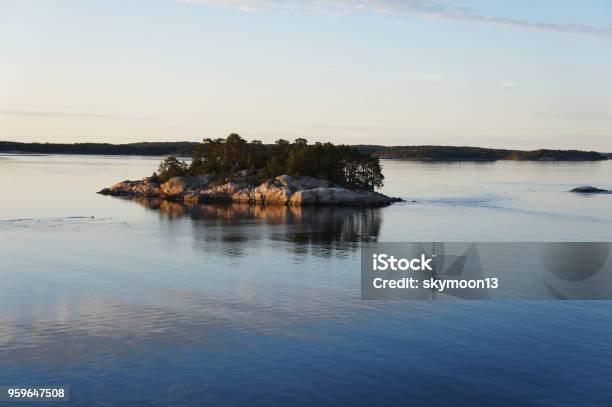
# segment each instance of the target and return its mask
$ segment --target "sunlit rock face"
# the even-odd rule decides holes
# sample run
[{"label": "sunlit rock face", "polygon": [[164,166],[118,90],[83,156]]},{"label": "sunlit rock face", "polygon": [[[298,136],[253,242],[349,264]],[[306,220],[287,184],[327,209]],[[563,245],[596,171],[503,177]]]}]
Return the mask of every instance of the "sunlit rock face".
[{"label": "sunlit rock face", "polygon": [[387,205],[395,201],[395,198],[391,198],[379,193],[368,191],[355,191],[342,188],[315,188],[311,189],[305,189],[297,191],[291,198],[289,203],[293,205],[320,205],[325,206],[329,205],[346,206],[360,205],[377,206]]},{"label": "sunlit rock face", "polygon": [[166,182],[161,185],[161,193],[170,197],[179,196],[183,196],[191,192],[194,192],[205,188],[212,182],[213,178],[210,176],[195,176],[191,177],[175,177]]},{"label": "sunlit rock face", "polygon": [[278,177],[273,180],[267,180],[255,188],[253,190],[251,197],[253,202],[270,203],[274,202],[283,204],[289,201],[294,190],[286,180],[280,180],[281,177]]},{"label": "sunlit rock face", "polygon": [[371,191],[348,190],[328,181],[309,177],[294,177],[287,175],[282,175],[257,185],[250,184],[241,180],[222,183],[215,180],[215,176],[210,174],[201,176],[187,177],[175,177],[160,185],[153,178],[148,178],[138,181],[124,181],[99,191],[100,194],[116,196],[157,197],[187,203],[230,202],[261,204],[283,205],[346,206],[384,206],[400,200]]},{"label": "sunlit rock face", "polygon": [[289,189],[293,191],[310,189],[321,188],[326,188],[339,187],[339,186],[329,181],[310,177],[293,177],[289,175],[283,175],[276,177],[274,181]]},{"label": "sunlit rock face", "polygon": [[134,181],[126,180],[113,185],[109,188],[105,188],[98,192],[101,194],[119,196],[144,196],[151,197],[160,196],[162,192],[159,183],[150,178],[146,178],[139,181]]},{"label": "sunlit rock face", "polygon": [[210,187],[206,189],[199,191],[200,197],[200,202],[225,202],[231,202],[233,195],[243,190],[248,187],[248,185],[235,182],[229,182],[224,184]]}]

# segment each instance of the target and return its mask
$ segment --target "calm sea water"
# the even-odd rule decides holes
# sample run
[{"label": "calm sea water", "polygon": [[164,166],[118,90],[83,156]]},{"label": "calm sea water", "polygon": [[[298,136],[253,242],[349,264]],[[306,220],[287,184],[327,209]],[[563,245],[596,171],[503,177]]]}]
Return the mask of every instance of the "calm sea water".
[{"label": "calm sea water", "polygon": [[96,191],[117,181],[145,177],[156,168],[159,158],[55,156],[0,156],[0,184],[4,188],[0,208],[0,385],[70,385],[71,405],[265,405],[566,405],[611,405],[612,397],[612,303],[605,301],[392,301],[360,301],[359,248],[366,241],[612,241],[612,195],[580,196],[565,191],[582,183],[612,189],[612,163],[430,163],[383,161],[386,184],[383,192],[405,198],[407,202],[380,209],[356,210],[341,209],[257,208],[236,205],[187,207],[151,200],[129,200],[95,195]]}]

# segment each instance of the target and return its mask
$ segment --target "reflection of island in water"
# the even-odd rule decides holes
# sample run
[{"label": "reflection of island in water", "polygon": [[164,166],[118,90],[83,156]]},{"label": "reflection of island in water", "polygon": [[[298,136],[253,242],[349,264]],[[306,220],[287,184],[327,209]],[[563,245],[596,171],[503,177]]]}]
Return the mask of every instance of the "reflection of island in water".
[{"label": "reflection of island in water", "polygon": [[194,229],[192,234],[199,240],[234,243],[231,250],[233,255],[240,250],[239,242],[249,242],[264,239],[293,242],[296,253],[308,253],[326,256],[331,254],[331,250],[356,250],[363,241],[377,241],[382,223],[382,213],[380,208],[348,208],[271,205],[225,204],[198,204],[188,205],[156,198],[133,197],[132,200],[152,210],[158,211],[164,220],[175,221],[190,219]]}]

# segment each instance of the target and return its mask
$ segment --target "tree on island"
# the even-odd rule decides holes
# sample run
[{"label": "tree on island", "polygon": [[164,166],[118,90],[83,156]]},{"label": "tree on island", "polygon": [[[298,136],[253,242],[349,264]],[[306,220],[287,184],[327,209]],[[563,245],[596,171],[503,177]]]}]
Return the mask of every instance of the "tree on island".
[{"label": "tree on island", "polygon": [[160,165],[157,172],[153,174],[153,177],[161,180],[165,182],[171,178],[179,176],[184,176],[188,174],[190,167],[188,164],[183,161],[179,161],[176,157],[170,156],[163,161]]},{"label": "tree on island", "polygon": [[228,178],[243,170],[249,170],[261,181],[285,174],[296,176],[308,176],[328,180],[347,188],[363,190],[371,190],[382,187],[384,178],[378,158],[362,154],[355,147],[325,143],[308,144],[307,139],[299,138],[292,143],[282,138],[272,145],[266,145],[257,140],[248,142],[233,132],[227,138],[205,139],[195,148],[191,164],[179,161],[174,157],[169,157],[160,165],[156,176],[164,181],[176,176],[215,174],[221,178]]}]

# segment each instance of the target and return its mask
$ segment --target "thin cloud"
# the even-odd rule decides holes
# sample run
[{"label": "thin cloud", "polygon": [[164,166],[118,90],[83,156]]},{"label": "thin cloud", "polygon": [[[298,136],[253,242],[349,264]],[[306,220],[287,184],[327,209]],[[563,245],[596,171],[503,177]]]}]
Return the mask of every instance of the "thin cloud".
[{"label": "thin cloud", "polygon": [[405,72],[401,74],[401,78],[411,81],[427,82],[442,83],[446,83],[447,79],[440,75],[432,73],[416,72]]},{"label": "thin cloud", "polygon": [[244,11],[255,11],[278,8],[299,10],[330,14],[348,14],[358,12],[397,13],[413,14],[423,18],[472,22],[523,29],[531,29],[555,32],[612,37],[612,27],[600,27],[584,24],[531,21],[484,14],[473,8],[461,6],[433,0],[275,0],[176,0],[183,3],[217,5],[230,7]]},{"label": "thin cloud", "polygon": [[519,86],[514,82],[510,81],[506,81],[499,83],[499,85],[497,85],[501,88],[510,89],[515,89]]},{"label": "thin cloud", "polygon": [[536,116],[543,117],[548,117],[567,120],[576,121],[601,121],[608,122],[612,121],[612,111],[568,111],[549,111],[536,114]]},{"label": "thin cloud", "polygon": [[243,124],[246,126],[254,126],[283,131],[287,129],[317,130],[318,132],[323,131],[337,131],[353,133],[357,131],[395,132],[400,132],[403,134],[410,129],[405,128],[367,124],[346,124],[324,123],[306,123],[284,122],[248,122]]},{"label": "thin cloud", "polygon": [[56,117],[79,118],[113,119],[130,120],[147,120],[147,118],[134,116],[101,113],[89,112],[66,112],[44,111],[20,110],[0,110],[0,115],[35,117],[47,117],[52,118]]}]

